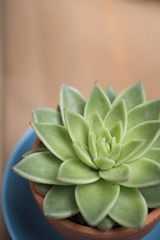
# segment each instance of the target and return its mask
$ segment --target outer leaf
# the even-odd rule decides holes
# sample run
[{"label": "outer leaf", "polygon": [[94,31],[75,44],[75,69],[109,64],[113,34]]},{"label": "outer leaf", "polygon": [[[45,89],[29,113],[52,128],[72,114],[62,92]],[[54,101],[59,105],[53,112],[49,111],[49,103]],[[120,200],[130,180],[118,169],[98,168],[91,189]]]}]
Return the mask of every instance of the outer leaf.
[{"label": "outer leaf", "polygon": [[79,91],[78,92],[75,88],[68,86],[62,86],[61,90],[60,91],[60,108],[63,122],[65,125],[64,116],[64,108],[73,112],[79,113],[79,114],[83,115],[84,109],[86,102],[84,98]]},{"label": "outer leaf", "polygon": [[110,87],[107,87],[104,91],[107,96],[112,104],[112,102],[113,102],[116,97],[116,93],[112,85],[108,86]]},{"label": "outer leaf", "polygon": [[134,189],[123,187],[121,185],[119,196],[115,204],[109,213],[109,216],[115,221],[121,225],[125,227],[132,228],[139,228],[143,226],[145,222],[147,215],[147,205],[143,197],[140,192],[136,189]]},{"label": "outer leaf", "polygon": [[145,102],[145,93],[142,82],[140,82],[142,81],[138,82],[130,86],[121,92],[115,99],[113,103],[114,104],[116,104],[123,96],[125,99],[126,103],[127,111],[131,110],[131,109],[140,104]]},{"label": "outer leaf", "polygon": [[153,160],[160,164],[160,148],[152,148],[148,150],[147,153],[144,153],[146,154],[142,157],[147,158]]},{"label": "outer leaf", "polygon": [[101,180],[98,181],[93,183],[84,185],[80,185],[76,187],[76,201],[81,213],[86,221],[91,225],[97,225],[108,213],[115,203],[118,197],[119,193],[119,187],[118,185],[114,185],[108,182],[101,179]]},{"label": "outer leaf", "polygon": [[48,152],[43,152],[41,153],[35,153],[26,157],[16,165],[13,168],[14,171],[19,175],[23,177],[32,181],[42,183],[49,184],[66,185],[65,183],[57,181],[57,173],[59,168],[62,163],[62,161],[56,158],[52,153]]},{"label": "outer leaf", "polygon": [[60,186],[55,186],[51,188],[47,194],[44,199],[43,205],[44,213],[49,217],[55,218],[56,219],[60,219],[67,218],[79,212],[75,199],[75,187],[73,186],[64,186],[66,187]]},{"label": "outer leaf", "polygon": [[36,183],[35,187],[37,192],[41,194],[43,196],[47,195],[46,194],[53,185],[38,183]]},{"label": "outer leaf", "polygon": [[26,157],[34,153],[48,151],[48,149],[46,148],[35,148],[37,149],[30,150],[23,155],[23,157]]},{"label": "outer leaf", "polygon": [[97,137],[101,134],[100,133],[104,127],[104,124],[102,119],[96,110],[95,110],[92,115],[91,118],[89,125],[89,131],[92,131]]},{"label": "outer leaf", "polygon": [[160,99],[155,99],[157,100],[148,101],[150,102],[144,103],[142,104],[137,106],[131,110],[128,114],[128,130],[136,125],[140,124],[140,123],[152,120],[159,120],[160,114]]},{"label": "outer leaf", "polygon": [[84,118],[80,115],[76,113],[68,111],[65,111],[65,115],[64,113],[66,125],[70,136],[73,142],[74,141],[79,141],[83,143],[88,146],[88,128],[89,130],[88,124]]},{"label": "outer leaf", "polygon": [[156,120],[154,121],[146,122],[138,125],[132,128],[128,131],[124,140],[124,143],[126,143],[134,139],[146,140],[146,141],[143,145],[137,153],[136,151],[136,158],[141,156],[151,147],[158,137],[160,133],[160,121],[156,121]]},{"label": "outer leaf", "polygon": [[138,188],[151,186],[155,185],[160,184],[160,164],[159,164],[152,160],[143,158],[140,158],[128,164],[131,168],[131,176],[128,182],[119,183],[121,184],[121,185],[129,187]]},{"label": "outer leaf", "polygon": [[127,111],[125,101],[123,97],[118,103],[113,106],[106,116],[104,120],[105,127],[106,125],[108,128],[112,128],[115,124],[121,120],[122,122],[123,130],[123,134],[125,135],[127,127]]},{"label": "outer leaf", "polygon": [[160,184],[159,185],[143,188],[138,189],[141,191],[141,192],[146,201],[149,208],[153,208],[160,207]]},{"label": "outer leaf", "polygon": [[70,158],[75,157],[75,154],[72,147],[72,142],[69,135],[67,130],[64,127],[56,125],[51,124],[37,123],[31,123],[31,125],[33,129],[37,135],[49,150],[59,158],[64,161],[65,160]]},{"label": "outer leaf", "polygon": [[107,216],[108,217],[106,217],[103,219],[102,220],[97,226],[98,228],[104,231],[106,231],[112,229],[115,223],[111,218]]},{"label": "outer leaf", "polygon": [[153,142],[152,148],[160,148],[160,134],[154,143]]},{"label": "outer leaf", "polygon": [[115,165],[115,161],[112,160],[106,157],[100,157],[102,158],[98,158],[94,159],[94,162],[97,167],[101,170],[107,170],[111,168]]},{"label": "outer leaf", "polygon": [[117,163],[115,164],[118,166],[123,163],[126,163],[131,161],[136,158],[136,153],[139,152],[139,151],[143,146],[145,144],[146,140],[145,140],[134,139],[130,141],[123,145],[122,148],[120,158],[119,158]]},{"label": "outer leaf", "polygon": [[58,173],[58,180],[61,181],[73,184],[84,184],[93,182],[97,181],[100,177],[97,171],[94,171],[78,159],[74,158],[66,161],[60,166]]},{"label": "outer leaf", "polygon": [[98,110],[97,111],[103,120],[104,119],[107,113],[110,109],[111,108],[111,104],[108,98],[98,84],[95,84],[95,85],[89,97],[85,107],[84,114],[85,119],[89,122],[91,117],[94,110]]},{"label": "outer leaf", "polygon": [[108,181],[117,183],[118,182],[124,181],[124,182],[129,180],[129,179],[131,175],[131,170],[130,166],[126,164],[123,164],[119,166],[106,171],[99,171],[100,176],[104,179]]},{"label": "outer leaf", "polygon": [[86,164],[86,165],[95,169],[97,169],[96,165],[93,163],[89,154],[88,150],[86,146],[79,142],[73,142],[73,148],[76,154],[80,160]]},{"label": "outer leaf", "polygon": [[122,121],[120,121],[114,125],[110,130],[111,136],[116,138],[116,142],[119,143],[122,141],[123,135],[123,130]]},{"label": "outer leaf", "polygon": [[49,108],[41,108],[39,109],[34,109],[32,112],[33,121],[38,122],[52,123],[55,124],[62,125],[62,121],[61,116],[59,112],[53,109]]}]

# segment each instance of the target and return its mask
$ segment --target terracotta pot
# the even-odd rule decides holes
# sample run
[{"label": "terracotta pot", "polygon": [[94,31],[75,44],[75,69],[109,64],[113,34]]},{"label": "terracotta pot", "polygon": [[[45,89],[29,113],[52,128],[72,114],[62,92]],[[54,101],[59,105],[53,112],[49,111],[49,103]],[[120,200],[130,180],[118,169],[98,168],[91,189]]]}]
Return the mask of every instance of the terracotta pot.
[{"label": "terracotta pot", "polygon": [[[112,229],[108,231],[102,231],[98,229],[85,226],[83,226],[72,221],[67,219],[59,220],[54,220],[50,218],[46,217],[47,220],[52,227],[65,238],[69,240],[114,240],[138,240],[140,239],[150,232],[156,225],[159,222],[160,218],[160,208],[159,208],[152,210],[148,215],[146,222],[143,228],[137,229],[136,230],[123,227]],[[39,206],[43,213],[43,200],[44,198],[36,191],[35,187],[35,183],[31,182],[30,183],[31,190],[35,199]],[[37,147],[39,143],[39,139],[37,139],[34,144],[33,149]]]}]

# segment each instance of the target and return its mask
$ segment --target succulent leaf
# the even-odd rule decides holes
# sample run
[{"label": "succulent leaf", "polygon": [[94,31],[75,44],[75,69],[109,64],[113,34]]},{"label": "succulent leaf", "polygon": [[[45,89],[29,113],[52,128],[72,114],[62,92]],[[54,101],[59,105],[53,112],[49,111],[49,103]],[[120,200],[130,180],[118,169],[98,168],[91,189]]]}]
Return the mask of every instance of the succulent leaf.
[{"label": "succulent leaf", "polygon": [[149,208],[153,208],[160,207],[160,184],[158,185],[157,185],[149,187],[141,188],[139,189],[146,201]]},{"label": "succulent leaf", "polygon": [[89,129],[87,121],[79,114],[72,112],[66,110],[64,115],[67,128],[70,136],[72,140],[73,141],[77,141],[81,142],[87,146],[88,146],[88,129]]},{"label": "succulent leaf", "polygon": [[156,121],[152,121],[139,124],[132,128],[128,131],[124,140],[124,143],[126,143],[134,139],[146,140],[145,142],[138,152],[136,152],[136,158],[139,157],[141,157],[153,144],[159,136],[160,132],[160,121],[156,120],[158,121],[154,120]]},{"label": "succulent leaf", "polygon": [[88,224],[93,226],[98,224],[108,213],[111,209],[115,203],[118,197],[119,193],[119,187],[118,185],[114,185],[102,179],[96,182],[84,185],[78,185],[76,188],[76,201],[82,215],[87,222]]},{"label": "succulent leaf", "polygon": [[131,176],[131,169],[129,165],[125,164],[121,164],[120,166],[116,167],[113,168],[106,171],[99,171],[100,176],[105,180],[109,181],[110,182],[116,183],[124,181],[125,182],[129,180]]},{"label": "succulent leaf", "polygon": [[113,103],[113,105],[117,103],[121,98],[125,98],[126,106],[128,112],[130,110],[136,106],[145,102],[145,93],[142,82],[140,82],[142,81],[138,82],[130,86],[121,92],[115,99]]},{"label": "succulent leaf", "polygon": [[152,146],[152,148],[159,148],[160,146],[160,134],[155,141]]},{"label": "succulent leaf", "polygon": [[104,231],[106,231],[112,229],[115,223],[110,217],[106,216],[105,218],[101,220],[101,221],[97,226],[98,228]]},{"label": "succulent leaf", "polygon": [[34,153],[48,151],[48,149],[46,148],[35,148],[37,149],[30,150],[24,154],[23,153],[23,157],[26,157]]},{"label": "succulent leaf", "polygon": [[40,183],[36,183],[35,187],[37,192],[41,194],[43,196],[47,195],[46,194],[53,185]]},{"label": "succulent leaf", "polygon": [[102,170],[106,170],[110,169],[115,165],[115,161],[113,161],[113,160],[106,157],[98,157],[100,158],[95,158],[94,161],[95,165],[99,168],[98,169]]},{"label": "succulent leaf", "polygon": [[49,152],[43,152],[39,153],[35,153],[24,158],[23,160],[13,167],[13,170],[19,175],[23,177],[32,181],[42,183],[49,184],[66,185],[66,183],[61,182],[57,181],[57,173],[62,161],[60,160],[51,153]]},{"label": "succulent leaf", "polygon": [[43,206],[44,212],[46,216],[57,219],[61,219],[69,217],[74,215],[79,212],[75,199],[75,186],[53,186],[46,195],[44,199]]},{"label": "succulent leaf", "polygon": [[62,123],[61,114],[57,111],[53,109],[49,108],[38,108],[40,109],[35,109],[32,111],[32,115],[33,121],[38,122],[52,123],[55,124],[62,125]]},{"label": "succulent leaf", "polygon": [[112,102],[113,102],[116,97],[117,96],[115,91],[112,85],[111,85],[104,90],[104,91],[107,96],[112,104]]},{"label": "succulent leaf", "polygon": [[84,110],[84,115],[85,119],[89,122],[91,118],[92,114],[94,110],[98,110],[97,111],[103,120],[104,119],[106,115],[111,108],[111,104],[108,98],[105,94],[104,92],[97,83],[96,83],[89,97]]},{"label": "succulent leaf", "polygon": [[68,86],[62,86],[61,90],[60,91],[60,108],[62,119],[65,126],[64,113],[64,108],[66,108],[66,109],[80,114],[83,115],[84,109],[86,102],[85,98],[82,95],[78,90],[72,87]]},{"label": "succulent leaf", "polygon": [[152,148],[148,150],[143,156],[145,158],[147,158],[155,161],[160,164],[160,148]]},{"label": "succulent leaf", "polygon": [[119,158],[121,151],[121,147],[123,146],[119,143],[112,147],[112,150],[110,154],[109,153],[109,157],[110,159],[114,159],[114,161],[117,161]]},{"label": "succulent leaf", "polygon": [[134,108],[130,111],[128,113],[128,129],[129,129],[143,122],[154,120],[159,120],[160,118],[160,99],[156,99],[139,105]]},{"label": "succulent leaf", "polygon": [[109,213],[109,216],[115,221],[121,225],[130,228],[139,228],[143,226],[145,222],[147,215],[147,205],[145,200],[140,192],[136,189],[128,188],[120,186],[120,193],[117,200],[115,204]]},{"label": "succulent leaf", "polygon": [[159,164],[152,160],[143,158],[140,158],[128,164],[131,168],[131,175],[130,179],[126,182],[121,182],[120,184],[124,186],[135,188],[139,188],[151,186],[155,185],[160,184],[160,164]]},{"label": "succulent leaf", "polygon": [[126,163],[132,161],[134,159],[136,159],[136,153],[139,152],[139,151],[144,144],[145,144],[146,140],[133,139],[122,146],[121,154],[119,159],[118,160],[116,165],[118,166],[119,165],[123,163]]},{"label": "succulent leaf", "polygon": [[80,160],[86,164],[86,165],[95,169],[97,169],[96,165],[94,164],[88,151],[88,149],[83,143],[79,142],[73,142],[73,148],[76,154]]},{"label": "succulent leaf", "polygon": [[127,127],[127,111],[125,101],[123,97],[118,103],[113,106],[106,116],[104,120],[105,127],[106,125],[109,129],[111,128],[118,122],[121,120],[122,122],[123,130],[123,134],[125,135]]},{"label": "succulent leaf", "polygon": [[96,140],[96,135],[92,132],[89,132],[88,141],[89,149],[90,155],[91,153],[92,158],[96,158],[97,156]]},{"label": "succulent leaf", "polygon": [[58,180],[64,182],[72,184],[84,184],[93,182],[97,181],[100,177],[97,171],[94,171],[85,164],[78,159],[74,158],[73,159],[69,159],[62,163],[59,169],[58,174]]},{"label": "succulent leaf", "polygon": [[119,143],[122,141],[123,137],[123,130],[122,121],[121,120],[115,124],[111,129],[109,129],[112,136],[113,137],[117,138],[116,139],[116,142]]},{"label": "succulent leaf", "polygon": [[75,157],[75,154],[72,147],[72,142],[69,135],[67,130],[62,126],[44,123],[31,123],[32,128],[33,128],[37,135],[49,150],[56,156],[63,161],[70,158]]},{"label": "succulent leaf", "polygon": [[96,110],[92,113],[92,114],[89,125],[89,131],[91,131],[98,137],[100,133],[104,127],[104,124],[102,119]]}]

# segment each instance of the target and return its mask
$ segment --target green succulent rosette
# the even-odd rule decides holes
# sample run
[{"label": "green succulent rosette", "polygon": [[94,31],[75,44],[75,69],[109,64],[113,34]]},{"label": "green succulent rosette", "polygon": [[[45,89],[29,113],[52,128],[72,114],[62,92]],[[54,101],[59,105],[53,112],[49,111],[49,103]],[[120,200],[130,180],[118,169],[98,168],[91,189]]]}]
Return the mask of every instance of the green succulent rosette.
[{"label": "green succulent rosette", "polygon": [[16,173],[25,178],[37,183],[36,187],[39,192],[44,195],[44,201],[43,206],[45,214],[49,217],[56,219],[68,218],[75,215],[83,222],[91,226],[106,230],[112,228],[115,223],[130,228],[139,228],[144,225],[148,212],[148,208],[157,208],[160,204],[160,99],[149,101],[145,101],[145,94],[142,82],[139,82],[128,87],[117,96],[112,86],[102,90],[97,82],[86,101],[79,91],[69,86],[62,86],[60,93],[60,101],[59,110],[54,110],[49,108],[33,109],[33,121],[31,125],[36,134],[43,144],[37,149],[29,152],[25,154],[23,160],[13,168]]}]

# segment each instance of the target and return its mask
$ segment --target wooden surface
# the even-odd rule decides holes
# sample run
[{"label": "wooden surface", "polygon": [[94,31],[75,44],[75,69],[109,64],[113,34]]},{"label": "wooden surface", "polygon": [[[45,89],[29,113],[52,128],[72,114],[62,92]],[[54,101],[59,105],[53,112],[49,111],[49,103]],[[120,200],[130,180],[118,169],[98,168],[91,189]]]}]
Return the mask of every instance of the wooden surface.
[{"label": "wooden surface", "polygon": [[[98,81],[103,88],[112,83],[118,92],[128,85],[139,80],[143,80],[148,100],[149,99],[160,97],[160,1],[148,0],[80,0],[29,0],[25,1],[19,0],[5,0],[1,2],[1,23],[2,27],[1,36],[1,49],[3,50],[1,56],[3,69],[1,87],[1,107],[0,111],[1,117],[0,125],[1,129],[1,161],[0,159],[1,178],[8,158],[15,144],[24,131],[28,128],[28,123],[31,119],[31,112],[33,108],[42,107],[56,107],[58,103],[58,95],[59,89],[62,83],[72,85],[77,88],[87,96],[95,81]],[[0,239],[7,240],[9,237],[2,219],[0,230]]]}]

